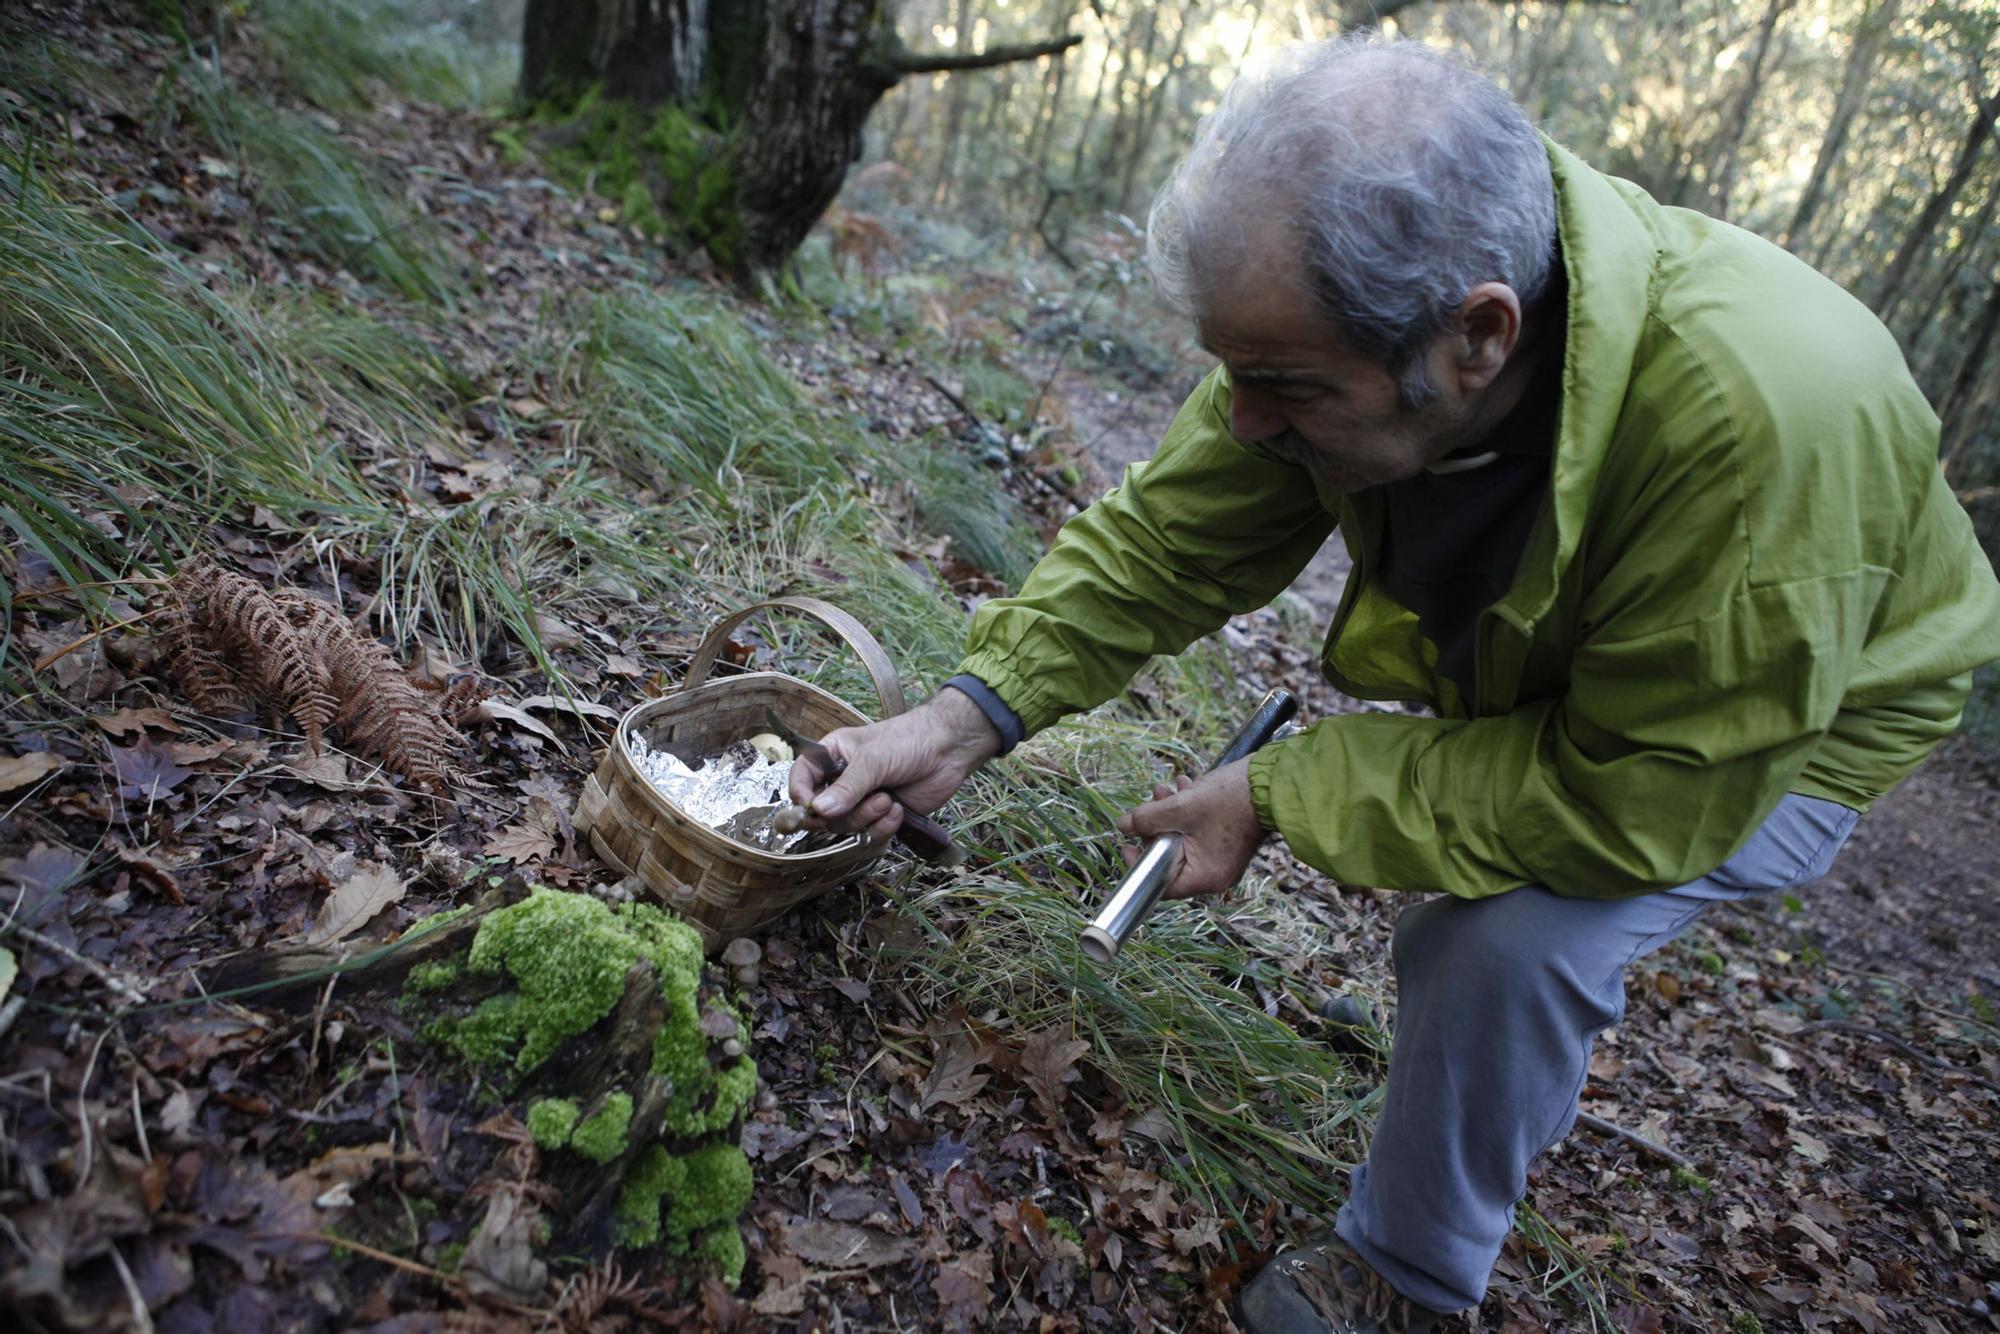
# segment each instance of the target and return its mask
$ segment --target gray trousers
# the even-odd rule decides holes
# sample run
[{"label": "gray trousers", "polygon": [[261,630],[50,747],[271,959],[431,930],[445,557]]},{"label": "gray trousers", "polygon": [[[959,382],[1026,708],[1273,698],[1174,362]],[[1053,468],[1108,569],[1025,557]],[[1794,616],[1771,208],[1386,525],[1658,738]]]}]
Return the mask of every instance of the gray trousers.
[{"label": "gray trousers", "polygon": [[1534,885],[1482,900],[1435,899],[1403,911],[1394,929],[1393,956],[1399,998],[1385,1100],[1366,1162],[1354,1170],[1350,1197],[1337,1217],[1338,1234],[1407,1298],[1442,1312],[1478,1305],[1525,1188],[1530,1162],[1565,1136],[1574,1122],[1595,1036],[1624,1016],[1624,968],[1682,933],[1712,902],[1746,899],[1798,887],[1825,874],[1859,816],[1827,800],[1788,795],[1741,851],[1710,875],[1673,890],[1619,900],[1569,899]]}]

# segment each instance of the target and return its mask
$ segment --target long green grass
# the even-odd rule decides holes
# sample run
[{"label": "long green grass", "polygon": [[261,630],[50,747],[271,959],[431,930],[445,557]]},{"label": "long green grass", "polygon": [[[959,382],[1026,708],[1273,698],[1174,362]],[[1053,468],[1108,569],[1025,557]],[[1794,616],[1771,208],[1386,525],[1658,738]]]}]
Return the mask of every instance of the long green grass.
[{"label": "long green grass", "polygon": [[374,106],[384,94],[459,108],[497,111],[511,97],[519,71],[518,43],[477,36],[467,29],[465,7],[445,5],[434,0],[263,0],[253,8],[263,46],[292,90],[317,106],[336,113],[362,112]]},{"label": "long green grass", "polygon": [[171,80],[166,107],[188,117],[236,171],[239,185],[256,200],[260,212],[291,245],[325,265],[386,286],[410,299],[446,303],[464,286],[431,221],[395,198],[386,181],[337,137],[305,117],[229,86],[204,59],[178,61]]}]

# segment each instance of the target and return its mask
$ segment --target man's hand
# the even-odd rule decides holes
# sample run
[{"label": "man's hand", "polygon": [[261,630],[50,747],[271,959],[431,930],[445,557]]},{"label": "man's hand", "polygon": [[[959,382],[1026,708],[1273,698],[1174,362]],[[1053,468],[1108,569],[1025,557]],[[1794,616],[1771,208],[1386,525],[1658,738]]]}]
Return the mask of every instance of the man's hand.
[{"label": "man's hand", "polygon": [[840,778],[823,788],[815,787],[820,778],[808,764],[794,764],[788,784],[791,800],[809,809],[808,827],[863,834],[872,841],[887,841],[900,826],[906,809],[928,814],[943,804],[978,766],[999,753],[1003,741],[976,703],[955,688],[945,688],[919,707],[901,715],[863,727],[837,729],[821,739],[829,751],[848,765]]},{"label": "man's hand", "polygon": [[[1161,786],[1154,788],[1154,800],[1125,813],[1115,824],[1120,832],[1145,842],[1167,832],[1183,834],[1181,864],[1163,892],[1168,899],[1225,893],[1239,882],[1266,833],[1259,822],[1250,794],[1246,760],[1233,763],[1197,779],[1180,777],[1177,790]],[[1120,849],[1128,866],[1135,864],[1141,851],[1129,845]]]}]

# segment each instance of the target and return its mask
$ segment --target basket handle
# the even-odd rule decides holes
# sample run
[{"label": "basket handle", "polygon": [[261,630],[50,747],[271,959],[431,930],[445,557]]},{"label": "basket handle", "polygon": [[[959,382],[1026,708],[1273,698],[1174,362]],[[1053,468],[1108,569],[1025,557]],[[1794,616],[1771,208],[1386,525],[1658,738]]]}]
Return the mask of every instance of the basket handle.
[{"label": "basket handle", "polygon": [[690,661],[681,689],[690,691],[704,683],[733,630],[758,611],[774,608],[796,610],[816,619],[837,633],[857,654],[873,682],[885,718],[903,713],[907,706],[899,675],[882,646],[857,619],[834,605],[812,596],[778,597],[752,604],[729,615],[709,632]]}]

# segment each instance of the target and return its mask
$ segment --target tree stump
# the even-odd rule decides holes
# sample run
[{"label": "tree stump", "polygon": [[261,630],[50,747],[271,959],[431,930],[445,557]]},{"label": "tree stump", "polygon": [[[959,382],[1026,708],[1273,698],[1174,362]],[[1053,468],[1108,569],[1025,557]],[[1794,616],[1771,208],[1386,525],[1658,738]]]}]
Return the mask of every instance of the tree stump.
[{"label": "tree stump", "polygon": [[534,1196],[553,1205],[553,1241],[562,1252],[602,1254],[612,1249],[656,1249],[665,1260],[711,1267],[734,1284],[745,1256],[734,1220],[749,1196],[751,1172],[737,1141],[757,1080],[742,1019],[705,962],[696,930],[648,903],[611,906],[593,897],[515,883],[501,884],[467,908],[394,944],[344,961],[322,950],[272,952],[233,961],[206,980],[214,991],[258,985],[261,1004],[297,1012],[316,1006],[333,976],[346,1004],[388,1004],[472,1083],[500,1090],[506,1105],[473,1129],[513,1139],[533,1164]]}]

